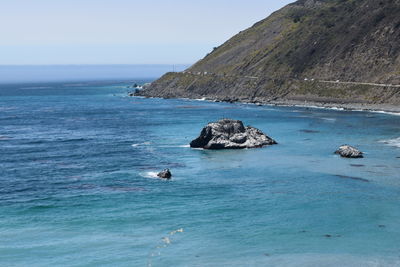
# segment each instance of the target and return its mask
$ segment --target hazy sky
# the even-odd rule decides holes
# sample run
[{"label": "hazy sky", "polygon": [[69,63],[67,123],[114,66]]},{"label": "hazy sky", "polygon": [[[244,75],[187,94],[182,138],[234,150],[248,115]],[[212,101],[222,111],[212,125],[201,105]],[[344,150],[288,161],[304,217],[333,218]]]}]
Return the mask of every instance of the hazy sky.
[{"label": "hazy sky", "polygon": [[248,27],[293,0],[137,0],[0,0],[0,64],[157,64],[192,63],[201,58],[215,46],[219,45],[238,32]]}]

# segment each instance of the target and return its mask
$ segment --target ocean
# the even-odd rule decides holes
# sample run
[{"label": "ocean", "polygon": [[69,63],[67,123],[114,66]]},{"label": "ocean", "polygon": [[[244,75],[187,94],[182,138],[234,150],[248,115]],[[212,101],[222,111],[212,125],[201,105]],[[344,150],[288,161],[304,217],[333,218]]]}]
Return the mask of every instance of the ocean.
[{"label": "ocean", "polygon": [[[148,83],[152,78],[133,77],[129,80],[41,81],[2,83],[0,90],[0,266],[400,266],[400,116],[381,113],[329,110],[311,108],[262,106],[175,99],[149,99],[127,96],[131,83]],[[262,130],[277,141],[279,145],[257,149],[225,151],[208,151],[189,148],[188,143],[198,136],[203,126],[221,118],[237,119]],[[343,159],[332,153],[342,144],[351,144],[365,152],[365,159]],[[169,181],[155,178],[155,174],[165,168],[170,168],[174,178]]]}]

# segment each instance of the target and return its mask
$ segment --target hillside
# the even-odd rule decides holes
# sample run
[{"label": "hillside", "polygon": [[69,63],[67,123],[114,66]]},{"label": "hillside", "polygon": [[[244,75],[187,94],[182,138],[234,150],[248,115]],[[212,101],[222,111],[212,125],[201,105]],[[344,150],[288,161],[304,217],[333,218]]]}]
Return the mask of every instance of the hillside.
[{"label": "hillside", "polygon": [[335,103],[359,103],[400,105],[400,0],[300,0],[286,6],[272,15],[233,37],[184,72],[178,73],[168,73],[155,82],[147,89],[139,92],[137,95],[172,98],[179,97],[216,99],[230,101],[265,102],[288,101],[309,101]]}]

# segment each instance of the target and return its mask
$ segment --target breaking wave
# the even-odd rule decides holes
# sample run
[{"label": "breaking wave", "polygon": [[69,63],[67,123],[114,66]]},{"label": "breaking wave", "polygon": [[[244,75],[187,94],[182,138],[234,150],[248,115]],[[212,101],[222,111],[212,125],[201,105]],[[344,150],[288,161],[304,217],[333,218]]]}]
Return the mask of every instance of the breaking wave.
[{"label": "breaking wave", "polygon": [[140,173],[141,176],[145,178],[158,178],[157,174],[159,173],[152,171],[147,171],[149,172],[144,172]]},{"label": "breaking wave", "polygon": [[131,145],[132,147],[136,147],[149,145],[152,143],[150,142],[146,142],[142,143],[136,143]]},{"label": "breaking wave", "polygon": [[400,148],[400,137],[394,139],[384,140],[380,141],[380,142],[391,146],[398,147]]}]

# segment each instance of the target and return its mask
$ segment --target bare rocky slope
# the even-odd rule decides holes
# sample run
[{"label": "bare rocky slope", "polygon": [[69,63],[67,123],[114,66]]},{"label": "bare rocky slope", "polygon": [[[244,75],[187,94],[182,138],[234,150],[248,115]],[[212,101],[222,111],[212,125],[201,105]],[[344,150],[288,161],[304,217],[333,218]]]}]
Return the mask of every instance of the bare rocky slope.
[{"label": "bare rocky slope", "polygon": [[312,101],[322,103],[388,104],[396,107],[400,106],[400,0],[300,0],[286,6],[272,15],[233,37],[222,45],[216,48],[204,58],[182,73],[167,73],[145,90],[139,91],[137,95],[152,97],[177,98],[177,97],[214,99],[225,101],[268,102],[293,101]]}]

